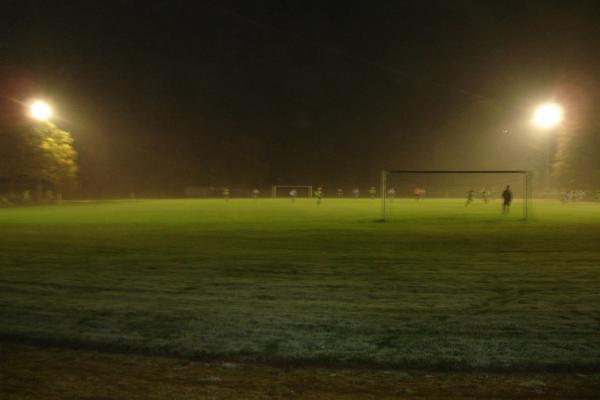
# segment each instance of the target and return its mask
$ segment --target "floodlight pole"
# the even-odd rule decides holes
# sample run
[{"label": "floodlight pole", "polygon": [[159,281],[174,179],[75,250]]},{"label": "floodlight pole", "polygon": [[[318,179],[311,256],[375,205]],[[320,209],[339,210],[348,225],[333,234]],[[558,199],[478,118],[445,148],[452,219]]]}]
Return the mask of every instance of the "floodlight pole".
[{"label": "floodlight pole", "polygon": [[531,201],[533,189],[532,191],[532,184],[533,172],[529,171],[525,173],[525,177],[524,208],[524,220],[528,220],[532,213],[532,206]]},{"label": "floodlight pole", "polygon": [[524,220],[528,220],[528,200],[529,178],[529,174],[527,173],[524,180],[523,181],[523,198],[524,196],[523,205],[523,214]]},{"label": "floodlight pole", "polygon": [[546,165],[546,188],[550,193],[551,185],[551,166],[552,154],[551,156],[552,136],[548,134],[547,143]]},{"label": "floodlight pole", "polygon": [[562,108],[559,104],[552,103],[541,104],[535,111],[533,117],[533,123],[540,128],[546,130],[548,138],[547,141],[547,146],[545,180],[545,190],[550,191],[551,187],[551,163],[552,159],[551,150],[552,143],[551,142],[552,130],[556,128],[561,122],[563,118],[563,113]]}]

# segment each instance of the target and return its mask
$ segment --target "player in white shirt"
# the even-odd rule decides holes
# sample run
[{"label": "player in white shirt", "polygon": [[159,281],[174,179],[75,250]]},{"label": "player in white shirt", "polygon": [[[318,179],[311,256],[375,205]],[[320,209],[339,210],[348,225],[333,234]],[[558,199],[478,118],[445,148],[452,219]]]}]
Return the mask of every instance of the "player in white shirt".
[{"label": "player in white shirt", "polygon": [[387,190],[387,195],[392,201],[395,198],[396,192],[395,188],[391,188]]}]

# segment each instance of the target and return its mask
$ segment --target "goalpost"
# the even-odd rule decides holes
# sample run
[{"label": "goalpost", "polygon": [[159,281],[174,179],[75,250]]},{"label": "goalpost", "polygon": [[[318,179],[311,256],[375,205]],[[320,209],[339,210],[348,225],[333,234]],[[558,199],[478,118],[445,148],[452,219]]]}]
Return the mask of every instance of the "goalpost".
[{"label": "goalpost", "polygon": [[312,185],[272,185],[272,198],[277,198],[278,190],[286,190],[286,197],[291,189],[296,189],[298,193],[298,197],[303,197],[312,198]]},{"label": "goalpost", "polygon": [[[519,177],[521,187],[517,188],[521,195],[523,202],[522,207],[523,219],[527,220],[531,215],[532,180],[533,176],[532,171],[522,170],[389,170],[383,170],[381,173],[381,220],[385,221],[387,217],[389,178],[394,175],[414,176],[421,177],[425,175],[439,175],[444,178],[451,174],[460,175],[474,175],[478,176],[485,175],[496,175],[505,176],[511,174]],[[447,198],[456,194],[456,189],[451,195],[447,189],[443,194],[439,190],[431,196],[428,193],[428,197],[434,197]],[[466,191],[461,194],[466,197]],[[455,197],[460,199],[460,196]]]}]

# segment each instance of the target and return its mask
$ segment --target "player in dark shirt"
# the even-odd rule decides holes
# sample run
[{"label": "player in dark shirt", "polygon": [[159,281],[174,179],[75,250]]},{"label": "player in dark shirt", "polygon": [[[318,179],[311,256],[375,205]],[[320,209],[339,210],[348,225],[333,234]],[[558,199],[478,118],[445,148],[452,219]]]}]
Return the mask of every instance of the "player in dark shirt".
[{"label": "player in dark shirt", "polygon": [[465,204],[465,206],[469,206],[472,203],[474,195],[475,195],[475,191],[472,189],[470,189],[467,196],[467,200]]},{"label": "player in dark shirt", "polygon": [[503,204],[503,208],[502,210],[503,214],[508,214],[510,211],[510,207],[513,197],[513,193],[509,186],[507,186],[505,190],[502,192]]}]

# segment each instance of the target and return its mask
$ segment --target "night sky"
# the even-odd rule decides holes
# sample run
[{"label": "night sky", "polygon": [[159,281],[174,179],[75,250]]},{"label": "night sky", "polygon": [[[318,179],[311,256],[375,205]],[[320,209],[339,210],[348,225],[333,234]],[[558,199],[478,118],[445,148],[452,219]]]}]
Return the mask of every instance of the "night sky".
[{"label": "night sky", "polygon": [[[553,98],[564,103],[570,126],[591,124],[600,68],[600,4],[596,1],[282,1],[6,1],[0,1],[0,88],[4,95],[25,100],[36,95],[50,100],[60,117],[54,123],[73,134],[80,156],[82,190],[98,195],[137,192],[152,194],[177,194],[186,185],[266,186],[275,183],[345,186],[376,184],[381,168],[538,168],[541,158],[542,138],[529,126],[530,112],[538,102]],[[7,123],[10,106],[2,100],[3,123]]]}]

